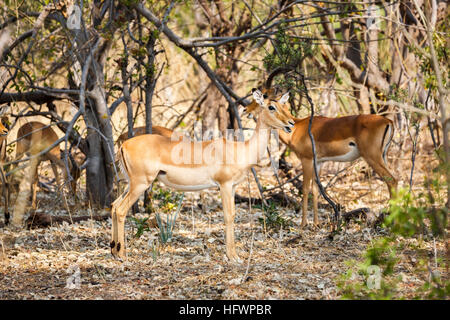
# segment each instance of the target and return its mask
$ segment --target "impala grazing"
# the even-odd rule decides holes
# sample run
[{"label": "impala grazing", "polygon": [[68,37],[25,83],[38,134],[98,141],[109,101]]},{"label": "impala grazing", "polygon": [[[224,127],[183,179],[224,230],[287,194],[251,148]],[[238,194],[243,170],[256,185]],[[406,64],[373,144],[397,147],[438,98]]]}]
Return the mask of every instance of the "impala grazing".
[{"label": "impala grazing", "polygon": [[[25,154],[32,156],[40,153],[49,147],[58,140],[58,136],[52,128],[39,122],[29,122],[18,128],[17,139],[16,157],[15,160],[19,160]],[[62,193],[62,188],[64,184],[60,179],[57,169],[57,165],[62,169],[64,181],[68,181],[67,170],[63,160],[61,158],[62,152],[58,146],[55,147],[37,158],[33,166],[31,190],[32,194],[32,207],[36,208],[36,190],[38,178],[37,175],[37,169],[41,161],[49,160],[55,177],[58,188]],[[81,172],[80,168],[73,158],[69,155],[69,162],[68,162],[70,174],[72,178],[70,185],[72,189],[73,194],[76,194],[76,184]]]},{"label": "impala grazing", "polygon": [[[313,119],[311,131],[314,138],[316,149],[317,168],[320,175],[320,168],[324,161],[350,162],[362,157],[386,183],[391,197],[397,186],[397,180],[386,167],[386,153],[393,138],[394,126],[392,121],[380,115],[355,115],[336,118],[330,118],[316,115]],[[308,132],[309,117],[301,119],[294,118],[295,124],[292,134],[279,131],[280,140],[292,149],[301,161],[303,169],[303,210],[301,227],[305,227],[307,223],[308,196],[310,192],[312,182],[314,225],[319,225],[317,200],[318,188],[314,178],[313,156],[311,142]],[[259,112],[259,106],[253,103],[247,107],[248,112]],[[272,89],[262,89],[269,95],[274,94]]]},{"label": "impala grazing", "polygon": [[224,211],[226,252],[228,258],[232,261],[240,261],[236,252],[234,234],[234,223],[235,211],[234,194],[235,186],[245,178],[245,172],[263,156],[267,147],[269,135],[268,131],[272,128],[290,131],[294,124],[289,112],[286,113],[284,104],[288,101],[289,93],[285,94],[279,101],[272,102],[270,106],[266,106],[266,100],[262,93],[255,89],[252,94],[254,99],[260,106],[261,110],[253,136],[247,141],[233,141],[223,138],[210,141],[197,142],[187,141],[175,141],[166,137],[154,134],[137,136],[124,142],[118,153],[118,157],[121,163],[121,168],[128,178],[129,186],[128,190],[115,200],[112,206],[112,230],[111,253],[117,258],[126,258],[125,247],[124,222],[128,211],[131,206],[156,178],[172,189],[183,191],[198,191],[209,188],[219,187]]}]

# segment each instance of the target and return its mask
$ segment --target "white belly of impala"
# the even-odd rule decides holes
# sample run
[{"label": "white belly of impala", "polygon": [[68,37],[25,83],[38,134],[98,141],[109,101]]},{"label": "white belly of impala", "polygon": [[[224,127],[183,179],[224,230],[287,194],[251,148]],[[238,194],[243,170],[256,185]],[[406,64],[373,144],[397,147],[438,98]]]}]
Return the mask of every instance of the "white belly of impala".
[{"label": "white belly of impala", "polygon": [[180,191],[198,191],[209,188],[218,187],[218,185],[216,182],[209,178],[209,176],[206,172],[207,169],[188,169],[170,168],[172,169],[159,173],[157,177],[159,181],[163,182],[167,186],[173,189]]},{"label": "white belly of impala", "polygon": [[327,161],[346,162],[350,162],[355,160],[360,157],[360,154],[358,149],[356,145],[354,146],[350,146],[350,151],[344,154],[336,156],[330,157],[325,157],[320,159],[319,161],[322,162]]}]

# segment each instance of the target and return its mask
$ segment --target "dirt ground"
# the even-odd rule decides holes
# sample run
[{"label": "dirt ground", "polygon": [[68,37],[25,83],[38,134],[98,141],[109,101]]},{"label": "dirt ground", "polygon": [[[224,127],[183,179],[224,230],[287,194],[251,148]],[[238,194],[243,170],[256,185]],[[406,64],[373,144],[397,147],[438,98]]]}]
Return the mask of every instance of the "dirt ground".
[{"label": "dirt ground", "polygon": [[[363,220],[352,222],[331,239],[328,225],[331,209],[320,209],[321,229],[307,228],[300,231],[300,215],[292,208],[279,208],[283,218],[293,222],[291,228],[276,230],[266,230],[258,218],[262,216],[262,211],[245,203],[238,203],[236,209],[235,230],[238,253],[244,261],[240,264],[233,264],[226,260],[224,242],[223,219],[219,192],[215,190],[205,191],[206,214],[199,208],[200,198],[199,193],[186,193],[182,208],[177,220],[172,239],[165,245],[160,244],[157,227],[144,232],[140,238],[133,237],[137,230],[130,218],[126,224],[128,258],[125,263],[113,259],[109,250],[111,219],[100,221],[88,220],[73,224],[64,223],[47,228],[16,230],[6,227],[0,228],[0,299],[340,299],[336,281],[348,269],[347,260],[360,259],[362,253],[371,239],[383,234],[383,230],[368,227]],[[368,207],[376,214],[387,204],[388,192],[383,182],[378,177],[367,177],[364,162],[360,161],[349,166],[335,167],[329,166],[330,174],[325,167],[322,179],[324,185],[334,180],[327,192],[344,204],[348,210],[363,206]],[[396,268],[396,273],[402,275],[401,289],[405,298],[412,297],[425,280],[411,273],[416,258],[400,254],[401,259]],[[38,195],[40,211],[54,215],[61,215],[65,211],[53,209],[62,207],[55,194],[40,191]],[[274,178],[267,172],[261,174],[263,184],[268,187],[275,185]],[[238,194],[248,197],[248,184],[246,180],[237,189]],[[74,210],[73,215],[100,214],[83,208]],[[443,255],[445,243],[435,242],[438,254]],[[421,242],[421,246],[431,253],[434,244]],[[256,186],[252,180],[251,187],[253,197],[258,197]],[[337,178],[334,173],[345,167],[346,171]],[[404,181],[409,173],[406,169],[404,174],[397,172]],[[293,191],[288,183],[285,187],[286,192]],[[146,214],[138,214],[134,217],[145,218]],[[420,181],[421,177],[419,173],[416,178]],[[308,221],[312,221],[311,211]]]}]

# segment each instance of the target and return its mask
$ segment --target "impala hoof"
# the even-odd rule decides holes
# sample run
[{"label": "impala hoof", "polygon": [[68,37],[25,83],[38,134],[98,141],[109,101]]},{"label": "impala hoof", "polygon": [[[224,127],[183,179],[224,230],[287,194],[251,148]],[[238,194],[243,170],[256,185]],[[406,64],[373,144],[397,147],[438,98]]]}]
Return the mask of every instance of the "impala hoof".
[{"label": "impala hoof", "polygon": [[237,264],[242,264],[243,262],[243,260],[239,258],[240,257],[236,254],[227,254],[227,256],[226,256],[230,263]]},{"label": "impala hoof", "polygon": [[126,260],[125,252],[125,248],[122,247],[120,242],[119,241],[116,245],[114,241],[113,240],[110,244],[111,249],[111,253],[115,260],[123,261]]},{"label": "impala hoof", "polygon": [[239,265],[243,264],[243,260],[241,259],[237,256],[235,258],[234,256],[231,260],[231,261],[233,264],[237,264]]}]

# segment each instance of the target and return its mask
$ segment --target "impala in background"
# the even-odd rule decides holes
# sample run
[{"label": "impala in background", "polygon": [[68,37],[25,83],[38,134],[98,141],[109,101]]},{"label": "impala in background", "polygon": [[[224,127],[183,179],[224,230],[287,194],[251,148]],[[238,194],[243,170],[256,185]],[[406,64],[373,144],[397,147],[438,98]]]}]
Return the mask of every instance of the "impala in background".
[{"label": "impala in background", "polygon": [[[397,186],[397,180],[386,167],[386,154],[393,137],[394,125],[392,121],[382,116],[381,115],[356,115],[334,118],[319,116],[313,118],[311,131],[314,138],[316,150],[317,168],[320,175],[320,169],[324,161],[350,162],[362,157],[386,183],[391,197]],[[318,213],[318,188],[314,178],[313,156],[311,142],[308,132],[309,117],[300,119],[294,118],[295,125],[291,134],[279,130],[279,139],[292,150],[301,161],[303,169],[303,207],[301,228],[308,224],[307,218],[308,198],[312,184],[314,220],[315,227],[319,224]],[[253,101],[247,108],[247,112],[256,114],[260,112],[261,107]],[[271,99],[275,99],[273,89],[262,89]]]},{"label": "impala in background", "polygon": [[[21,159],[26,154],[33,157],[49,147],[58,140],[58,136],[52,128],[40,122],[35,121],[26,123],[18,129],[17,138],[16,157],[14,161]],[[38,179],[37,170],[40,163],[47,160],[51,162],[51,167],[55,177],[58,188],[61,192],[65,182],[69,181],[68,172],[61,156],[63,154],[58,145],[44,154],[34,159],[35,163],[33,165],[31,189],[32,195],[32,208],[36,209],[36,193]],[[68,164],[70,174],[72,178],[70,182],[71,191],[76,194],[77,181],[79,178],[82,170],[70,154]],[[62,169],[64,181],[61,181],[57,168],[58,166]]]}]

